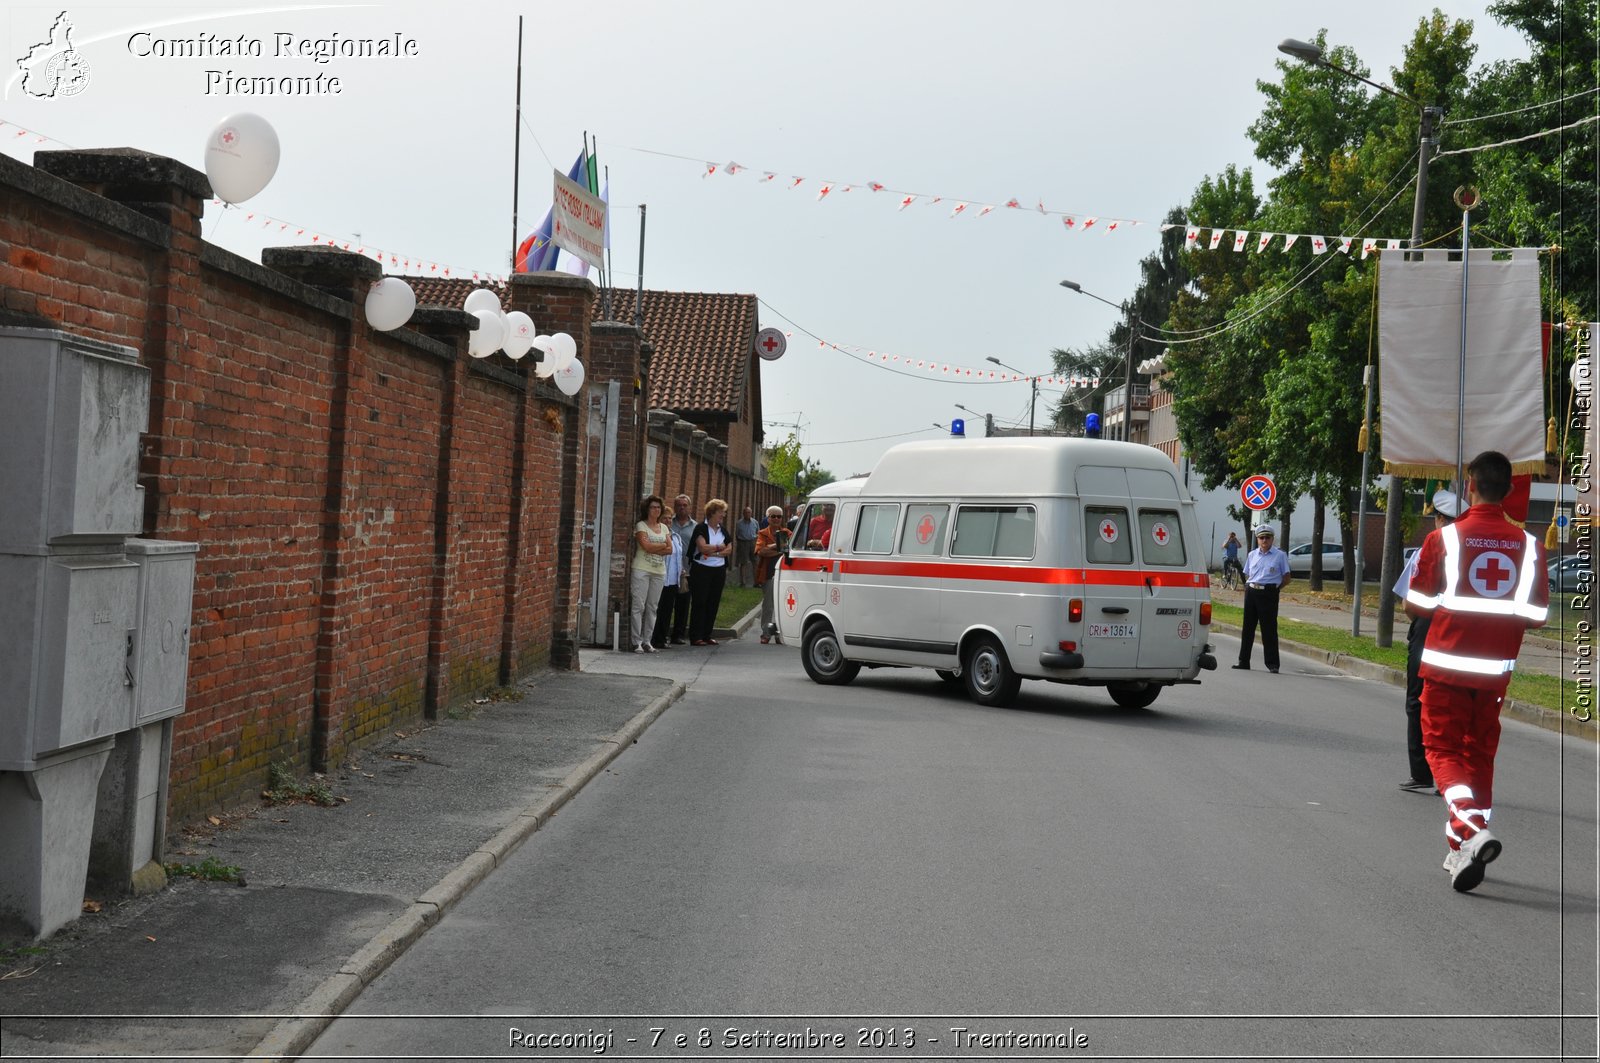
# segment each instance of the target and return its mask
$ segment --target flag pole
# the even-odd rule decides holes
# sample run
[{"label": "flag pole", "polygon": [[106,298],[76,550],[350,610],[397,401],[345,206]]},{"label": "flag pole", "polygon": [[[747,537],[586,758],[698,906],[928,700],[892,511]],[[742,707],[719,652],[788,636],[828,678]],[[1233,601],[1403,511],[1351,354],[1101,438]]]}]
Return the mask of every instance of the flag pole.
[{"label": "flag pole", "polygon": [[523,17],[518,15],[518,25],[514,141],[512,224],[512,234],[510,248],[510,272],[515,273],[518,242],[518,198],[520,167],[521,89],[522,69]]},{"label": "flag pole", "polygon": [[[605,240],[602,251],[606,264],[606,269],[602,271],[603,318],[609,321],[611,310],[611,290],[612,272],[611,268],[612,258],[609,240]],[[606,205],[607,217],[603,233],[609,232],[609,204]],[[604,174],[606,186],[609,186],[609,167],[607,166]]]},{"label": "flag pole", "polygon": [[1455,489],[1461,499],[1467,498],[1463,476],[1465,413],[1465,395],[1467,360],[1467,333],[1469,253],[1469,208],[1464,205],[1462,215],[1462,266],[1460,332],[1460,349],[1458,371],[1458,409]]}]

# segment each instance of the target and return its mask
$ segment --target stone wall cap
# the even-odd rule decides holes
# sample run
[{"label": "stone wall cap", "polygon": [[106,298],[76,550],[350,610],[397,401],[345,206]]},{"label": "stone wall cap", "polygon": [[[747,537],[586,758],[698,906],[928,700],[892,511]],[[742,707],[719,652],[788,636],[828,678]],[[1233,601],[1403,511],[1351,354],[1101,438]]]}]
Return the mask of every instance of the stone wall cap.
[{"label": "stone wall cap", "polygon": [[559,271],[540,271],[531,273],[514,273],[510,279],[512,287],[530,286],[540,288],[567,288],[587,290],[591,294],[599,292],[594,283],[586,278]]},{"label": "stone wall cap", "polygon": [[35,152],[34,165],[44,172],[78,184],[101,182],[133,182],[151,184],[172,184],[203,199],[210,199],[215,194],[205,174],[172,158],[130,147],[91,149],[73,149]]}]

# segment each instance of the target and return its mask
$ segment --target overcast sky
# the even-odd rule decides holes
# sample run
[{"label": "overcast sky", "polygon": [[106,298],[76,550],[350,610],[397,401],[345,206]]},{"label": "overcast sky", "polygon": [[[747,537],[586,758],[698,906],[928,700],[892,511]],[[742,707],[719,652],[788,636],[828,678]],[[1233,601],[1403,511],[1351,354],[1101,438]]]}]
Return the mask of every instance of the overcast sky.
[{"label": "overcast sky", "polygon": [[[640,204],[649,204],[643,276],[647,288],[757,294],[763,324],[793,333],[786,356],[762,367],[767,432],[781,439],[796,425],[808,455],[840,475],[867,470],[892,442],[938,436],[962,404],[1016,424],[1028,421],[1029,385],[967,378],[993,355],[1028,373],[1049,370],[1051,348],[1092,343],[1106,335],[1117,310],[1057,286],[1066,277],[1116,304],[1129,295],[1164,214],[1227,164],[1254,165],[1245,130],[1261,109],[1256,80],[1276,78],[1277,42],[1327,29],[1331,43],[1351,45],[1382,81],[1431,7],[1477,23],[1478,62],[1527,54],[1523,40],[1491,21],[1478,2],[1235,0],[1213,6],[1167,0],[953,3],[945,0],[837,5],[585,1],[571,4],[102,5],[66,7],[90,81],[75,95],[37,100],[21,91],[14,62],[47,36],[62,6],[10,5],[4,17],[5,90],[0,105],[0,150],[29,162],[35,149],[134,145],[204,168],[205,137],[222,117],[244,110],[265,116],[282,141],[281,166],[265,190],[238,209],[208,208],[207,239],[253,259],[298,231],[371,246],[456,275],[510,271],[518,13],[524,16],[519,234],[536,226],[551,202],[551,167],[568,170],[588,130],[609,173],[615,284],[638,283]],[[282,33],[299,42],[352,37],[415,40],[414,56],[313,60],[275,55]],[[336,76],[340,92],[266,97],[223,93],[227,77]],[[262,56],[172,56],[152,42],[238,40],[261,41]],[[866,350],[937,365],[939,372],[884,368]],[[1061,211],[1102,220],[1088,232],[1064,228]],[[1061,389],[1042,387],[1039,416]]]}]

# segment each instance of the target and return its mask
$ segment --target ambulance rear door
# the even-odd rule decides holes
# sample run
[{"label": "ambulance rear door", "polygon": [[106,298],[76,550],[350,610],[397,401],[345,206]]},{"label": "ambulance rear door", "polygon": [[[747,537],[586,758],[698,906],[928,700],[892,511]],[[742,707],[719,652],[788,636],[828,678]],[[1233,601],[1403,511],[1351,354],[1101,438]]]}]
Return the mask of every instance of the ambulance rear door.
[{"label": "ambulance rear door", "polygon": [[1138,666],[1145,589],[1138,570],[1126,469],[1120,467],[1083,465],[1075,471],[1081,509],[1078,528],[1072,530],[1082,536],[1085,577],[1082,651],[1085,670],[1098,674],[1110,668],[1130,677]]},{"label": "ambulance rear door", "polygon": [[[1196,584],[1205,578],[1196,574],[1190,560],[1200,552],[1200,544],[1187,542],[1179,506],[1172,502],[1134,499],[1137,548],[1141,563],[1142,590],[1141,633],[1137,662],[1142,669],[1189,669],[1206,636],[1199,623],[1201,594],[1207,593]],[[1129,470],[1134,473],[1148,470]]]}]

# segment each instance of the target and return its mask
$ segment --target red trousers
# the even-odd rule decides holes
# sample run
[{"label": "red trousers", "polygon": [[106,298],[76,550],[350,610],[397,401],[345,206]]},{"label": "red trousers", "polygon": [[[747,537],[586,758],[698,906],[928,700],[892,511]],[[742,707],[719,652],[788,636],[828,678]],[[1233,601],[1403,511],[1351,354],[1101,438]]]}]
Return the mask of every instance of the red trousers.
[{"label": "red trousers", "polygon": [[1460,844],[1487,826],[1492,810],[1494,763],[1501,731],[1500,714],[1504,691],[1473,688],[1425,678],[1421,696],[1421,724],[1426,757],[1436,785],[1451,813],[1445,830],[1451,848],[1459,848]]}]

